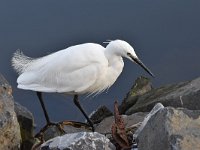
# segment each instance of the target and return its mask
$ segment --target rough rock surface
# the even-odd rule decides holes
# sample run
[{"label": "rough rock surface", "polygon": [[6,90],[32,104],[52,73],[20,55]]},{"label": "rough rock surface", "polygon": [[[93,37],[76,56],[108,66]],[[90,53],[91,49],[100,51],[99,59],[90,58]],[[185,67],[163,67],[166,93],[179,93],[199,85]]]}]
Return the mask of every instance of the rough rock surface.
[{"label": "rough rock surface", "polygon": [[115,146],[103,135],[100,134],[96,132],[77,132],[79,133],[66,134],[62,136],[59,136],[50,140],[49,140],[41,145],[41,150],[71,150],[69,149],[78,150],[115,150]]},{"label": "rough rock surface", "polygon": [[1,74],[0,75],[0,150],[9,150],[13,149],[16,150],[20,148],[20,143],[21,139],[19,123],[18,123],[16,115],[14,109],[14,103],[12,95],[12,89],[11,87]]},{"label": "rough rock surface", "polygon": [[146,125],[140,133],[138,137],[138,149],[141,150],[195,150],[199,150],[200,148],[200,110],[195,110],[181,109],[183,108],[176,109],[171,107],[167,107],[165,108],[164,108],[158,112],[153,116],[149,120]]},{"label": "rough rock surface", "polygon": [[148,122],[150,118],[151,120],[151,117],[155,115],[155,114],[163,109],[164,109],[164,107],[161,103],[157,103],[150,112],[146,115],[144,119],[140,125],[137,129],[132,136],[133,140],[136,140],[138,136],[143,129],[146,125]]},{"label": "rough rock surface", "polygon": [[[100,122],[101,121],[105,118],[112,115],[112,113],[106,106],[102,106],[100,107],[91,115],[91,119],[95,124]],[[59,136],[63,134],[58,128],[59,127],[54,126],[50,126],[44,133],[44,137],[43,135],[45,141],[46,141],[57,136]],[[80,132],[89,132],[92,131],[83,127],[82,128],[74,127],[70,125],[63,125],[63,128],[65,132],[65,134]]]},{"label": "rough rock surface", "polygon": [[[43,137],[45,141],[46,141],[55,137],[63,135],[63,134],[59,129],[57,126],[49,126],[45,132],[43,133]],[[65,132],[65,134],[67,134],[79,132],[88,132],[91,131],[83,127],[81,128],[74,127],[70,125],[63,125],[63,129]]]},{"label": "rough rock surface", "polygon": [[163,104],[165,106],[172,106],[176,108],[178,107],[182,107],[187,108],[193,110],[200,110],[200,84],[200,77],[198,78],[188,82],[183,82],[181,83],[164,86],[156,89],[154,89],[148,92],[143,95],[136,97],[134,97],[130,100],[135,102],[126,112],[127,115],[137,112],[142,111],[146,112],[151,110],[155,104],[159,102]]},{"label": "rough rock surface", "polygon": [[34,142],[34,137],[33,133],[34,127],[34,122],[32,113],[26,108],[19,104],[20,103],[15,102],[14,105],[14,109],[17,116],[17,120],[18,120],[20,126],[20,130],[22,139],[21,149],[25,150],[30,149],[31,149],[32,146]]},{"label": "rough rock surface", "polygon": [[127,109],[128,109],[136,103],[139,96],[142,95],[147,92],[151,90],[152,90],[152,85],[150,81],[151,80],[145,77],[141,76],[142,77],[138,77],[135,82],[130,91],[129,91],[119,107],[119,110],[121,114],[124,114]]},{"label": "rough rock surface", "polygon": [[100,106],[97,110],[93,112],[90,116],[91,121],[95,124],[99,123],[105,118],[111,116],[113,116],[113,113],[105,106]]},{"label": "rough rock surface", "polygon": [[[122,115],[122,117],[124,120],[124,121],[126,128],[132,127],[131,126],[143,121],[143,120],[147,113],[141,112],[137,113],[136,113],[129,116],[125,115]],[[101,123],[100,123],[95,127],[95,131],[100,133],[103,134],[109,134],[111,133],[111,129],[112,125],[114,122],[114,117],[112,116],[110,117],[105,118]]]}]

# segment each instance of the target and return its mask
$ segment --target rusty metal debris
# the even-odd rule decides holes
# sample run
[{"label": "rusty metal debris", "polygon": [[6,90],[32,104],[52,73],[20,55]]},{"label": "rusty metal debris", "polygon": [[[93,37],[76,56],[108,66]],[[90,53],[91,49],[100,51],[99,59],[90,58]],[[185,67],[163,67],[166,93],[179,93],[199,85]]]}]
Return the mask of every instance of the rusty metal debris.
[{"label": "rusty metal debris", "polygon": [[116,143],[118,144],[117,149],[130,149],[131,147],[129,143],[128,137],[127,136],[125,127],[123,118],[122,117],[119,113],[118,106],[117,100],[116,102],[115,100],[114,107],[114,113],[115,121],[112,126],[112,136]]}]

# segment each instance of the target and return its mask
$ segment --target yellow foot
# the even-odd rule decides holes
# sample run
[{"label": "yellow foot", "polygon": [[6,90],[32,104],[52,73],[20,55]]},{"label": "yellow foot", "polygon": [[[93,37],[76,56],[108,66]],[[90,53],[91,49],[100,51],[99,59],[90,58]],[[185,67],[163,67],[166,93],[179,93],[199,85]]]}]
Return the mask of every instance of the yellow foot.
[{"label": "yellow foot", "polygon": [[60,126],[64,129],[64,126],[73,126],[73,127],[82,129],[91,130],[92,132],[92,130],[91,126],[85,123],[72,121],[61,121],[63,122],[59,122]]}]

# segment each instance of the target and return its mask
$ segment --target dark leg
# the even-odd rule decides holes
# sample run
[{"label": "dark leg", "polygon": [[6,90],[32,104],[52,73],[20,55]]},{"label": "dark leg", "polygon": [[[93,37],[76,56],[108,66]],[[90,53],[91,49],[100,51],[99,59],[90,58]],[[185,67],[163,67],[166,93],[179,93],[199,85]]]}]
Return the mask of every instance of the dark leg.
[{"label": "dark leg", "polygon": [[51,126],[55,126],[59,129],[61,133],[65,133],[64,129],[63,129],[59,123],[52,123],[49,118],[48,114],[43,101],[42,94],[41,92],[37,92],[37,95],[40,101],[40,103],[42,107],[46,120],[47,124],[40,130],[40,132],[35,135],[36,138],[40,138],[40,140],[43,140],[43,135],[46,130]]},{"label": "dark leg", "polygon": [[50,124],[51,123],[47,112],[42,98],[42,93],[41,92],[37,92],[37,95],[40,101],[40,103],[42,107],[46,120],[47,124]]},{"label": "dark leg", "polygon": [[78,95],[75,95],[74,98],[74,103],[79,109],[85,117],[87,120],[89,124],[92,128],[93,133],[94,131],[94,127],[92,122],[87,115],[81,106],[78,99]]},{"label": "dark leg", "polygon": [[32,147],[36,148],[41,145],[44,141],[44,135],[46,130],[51,126],[56,126],[60,131],[60,133],[61,135],[65,133],[65,131],[63,127],[65,125],[69,125],[79,128],[86,127],[84,128],[88,129],[88,127],[90,125],[92,128],[93,133],[94,131],[94,129],[93,124],[82,108],[78,100],[78,95],[75,95],[74,97],[74,101],[75,105],[79,108],[89,123],[90,124],[88,125],[88,124],[78,122],[68,121],[63,121],[58,123],[54,123],[50,122],[50,120],[47,112],[43,101],[42,94],[41,92],[37,92],[37,95],[39,99],[45,116],[47,124],[35,135],[35,138],[37,138],[41,141],[40,144],[37,144]]}]

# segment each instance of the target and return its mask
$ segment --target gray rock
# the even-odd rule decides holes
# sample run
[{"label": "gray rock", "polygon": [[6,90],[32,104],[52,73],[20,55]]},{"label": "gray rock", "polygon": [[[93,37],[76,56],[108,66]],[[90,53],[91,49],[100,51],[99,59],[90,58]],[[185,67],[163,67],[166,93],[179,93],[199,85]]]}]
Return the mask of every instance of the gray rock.
[{"label": "gray rock", "polygon": [[161,110],[155,114],[155,115],[150,118],[146,125],[140,133],[138,137],[138,149],[141,150],[195,150],[199,150],[200,148],[200,110],[190,110],[181,108],[177,109],[170,107],[166,107]]},{"label": "gray rock", "polygon": [[[63,135],[63,130],[62,132],[58,127],[58,126],[53,125],[51,126],[50,126],[44,131],[43,136],[44,140],[46,141],[55,137]],[[67,134],[79,132],[89,132],[92,131],[83,127],[85,126],[81,127],[75,127],[71,125],[62,125],[62,129],[63,129],[65,133],[64,134]]]},{"label": "gray rock", "polygon": [[[93,112],[91,116],[91,120],[95,123],[99,122],[104,119],[104,118],[112,115],[112,113],[106,106],[102,106],[98,108],[97,111]],[[63,131],[62,133],[58,128],[59,127],[52,125],[54,126],[49,126],[45,132],[43,133],[43,137],[45,141],[46,141],[55,137],[63,135]],[[63,129],[65,132],[65,134],[67,134],[79,132],[89,132],[92,131],[88,129],[83,126],[75,127],[71,125],[63,125]],[[95,125],[96,127],[96,124]]]},{"label": "gray rock", "polygon": [[49,140],[41,145],[41,150],[114,150],[115,148],[115,147],[105,136],[100,134],[96,132],[77,132],[79,133],[66,134],[62,136],[59,136],[50,140]]},{"label": "gray rock", "polygon": [[95,124],[99,123],[105,118],[111,116],[113,116],[113,113],[105,106],[100,106],[97,110],[93,112],[90,116],[91,121]]},{"label": "gray rock", "polygon": [[138,77],[135,82],[130,91],[129,91],[119,107],[119,110],[121,114],[124,114],[126,111],[127,110],[136,103],[139,96],[142,95],[147,92],[153,89],[151,84],[150,79],[149,79],[145,77],[141,76],[142,77]]},{"label": "gray rock", "polygon": [[[125,115],[122,115],[122,117],[124,121],[126,128],[128,128],[132,126],[133,125],[138,124],[138,123],[143,121],[144,117],[148,114],[143,112],[139,112],[134,114],[133,114],[129,116]],[[106,118],[96,126],[95,131],[100,133],[103,134],[111,134],[111,129],[112,125],[114,122],[114,117],[112,116],[110,117],[108,117]]]},{"label": "gray rock", "polygon": [[155,114],[163,109],[164,109],[164,107],[161,103],[157,103],[154,107],[145,117],[143,121],[139,127],[134,133],[132,137],[134,138],[132,139],[137,139],[138,136],[143,129],[146,125],[151,117],[155,115]]},{"label": "gray rock", "polygon": [[[138,126],[136,125],[140,122],[142,122],[147,113],[141,112],[137,113],[136,113],[129,116],[123,115],[123,117],[126,127],[127,131],[134,131],[136,130]],[[95,132],[97,132],[104,135],[108,138],[113,142],[113,140],[111,134],[111,127],[114,122],[114,120],[113,116],[111,116],[106,118],[98,124],[95,125]],[[52,138],[61,136],[62,133],[60,132],[56,126],[50,126],[44,133],[44,140],[46,141]],[[64,126],[64,129],[67,134],[65,135],[72,135],[69,133],[76,133],[78,132],[83,133],[87,132],[90,133],[87,129],[81,128],[77,128],[70,126]],[[43,147],[44,150],[47,147]],[[137,126],[134,126],[135,125]]]},{"label": "gray rock", "polygon": [[34,142],[34,134],[33,136],[34,124],[33,116],[32,114],[28,109],[16,102],[14,104],[15,112],[17,116],[18,121],[20,126],[21,135],[22,139],[21,149],[25,150],[30,149],[31,149],[32,146]]},{"label": "gray rock", "polygon": [[183,82],[181,83],[164,86],[156,89],[154,89],[136,98],[134,98],[133,96],[132,101],[136,101],[135,102],[134,106],[133,104],[128,110],[127,109],[125,114],[129,115],[136,112],[141,111],[147,112],[151,110],[155,104],[159,102],[163,104],[166,108],[166,106],[171,106],[176,108],[178,107],[182,107],[187,108],[193,110],[200,110],[200,100],[199,102],[200,96],[200,77],[198,78],[188,82]]},{"label": "gray rock", "polygon": [[44,140],[46,141],[55,137],[62,135],[61,131],[55,126],[52,126],[48,127],[46,131],[45,130],[43,137],[44,135]]},{"label": "gray rock", "polygon": [[4,77],[0,74],[0,149],[3,150],[9,150],[13,149],[16,150],[20,148],[21,137],[20,133],[20,129],[14,109],[14,103],[12,95],[12,89],[8,82],[6,81]]}]

